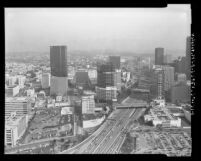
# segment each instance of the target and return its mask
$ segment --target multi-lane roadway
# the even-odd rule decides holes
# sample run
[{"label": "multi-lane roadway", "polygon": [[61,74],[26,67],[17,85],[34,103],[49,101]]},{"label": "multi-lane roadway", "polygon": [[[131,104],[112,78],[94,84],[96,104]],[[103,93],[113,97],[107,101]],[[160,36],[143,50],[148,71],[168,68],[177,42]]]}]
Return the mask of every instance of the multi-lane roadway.
[{"label": "multi-lane roadway", "polygon": [[62,152],[61,154],[112,154],[119,153],[120,148],[123,143],[126,136],[126,132],[128,129],[128,125],[130,121],[137,119],[141,116],[145,109],[143,108],[134,108],[130,109],[119,109],[114,111],[99,129],[95,132],[88,138],[81,143],[74,147],[68,150]]}]

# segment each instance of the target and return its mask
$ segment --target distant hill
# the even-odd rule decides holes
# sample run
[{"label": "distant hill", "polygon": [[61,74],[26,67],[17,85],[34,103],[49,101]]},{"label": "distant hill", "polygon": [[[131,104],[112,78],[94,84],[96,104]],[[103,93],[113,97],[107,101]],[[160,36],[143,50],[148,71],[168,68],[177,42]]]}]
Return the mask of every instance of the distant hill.
[{"label": "distant hill", "polygon": [[[143,53],[131,52],[125,51],[125,52],[123,51],[119,52],[121,51],[104,50],[93,50],[89,51],[79,50],[67,50],[67,54],[72,55],[105,55],[111,55],[128,56],[154,56],[154,51]],[[47,56],[49,55],[49,51],[45,52],[39,52],[27,51],[25,52],[8,52],[7,51],[6,56],[38,56],[43,55],[43,56],[47,55]],[[165,54],[170,54],[174,57],[183,56],[185,56],[185,51],[183,50],[173,50],[165,49]]]}]

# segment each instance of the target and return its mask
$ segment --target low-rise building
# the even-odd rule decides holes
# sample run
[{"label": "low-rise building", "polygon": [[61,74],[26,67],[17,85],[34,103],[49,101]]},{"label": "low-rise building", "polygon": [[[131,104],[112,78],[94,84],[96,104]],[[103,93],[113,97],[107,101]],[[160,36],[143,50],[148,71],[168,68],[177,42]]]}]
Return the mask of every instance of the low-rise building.
[{"label": "low-rise building", "polygon": [[9,115],[13,112],[16,112],[18,118],[19,115],[20,116],[24,115],[29,114],[29,113],[31,110],[31,99],[28,97],[6,97],[5,102],[5,117],[11,116]]},{"label": "low-rise building", "polygon": [[180,82],[184,82],[185,83],[187,81],[186,74],[182,73],[178,73],[177,76],[177,81]]},{"label": "low-rise building", "polygon": [[166,107],[160,106],[155,106],[150,109],[149,114],[145,115],[144,116],[145,121],[152,121],[152,122],[154,126],[161,125],[164,127],[181,127],[181,119],[177,117],[176,117],[172,114],[171,113]]},{"label": "low-rise building", "polygon": [[50,73],[43,73],[42,76],[42,83],[41,81],[42,88],[45,88],[43,89],[48,88],[50,87]]},{"label": "low-rise building", "polygon": [[5,89],[5,93],[7,97],[11,97],[15,96],[19,93],[20,87],[18,85],[15,85],[11,86],[7,86]]},{"label": "low-rise building", "polygon": [[105,87],[107,88],[96,87],[97,98],[98,100],[109,101],[107,100],[113,101],[117,101],[117,88],[115,87]]},{"label": "low-rise building", "polygon": [[94,113],[95,106],[94,95],[85,95],[87,96],[82,96],[82,114],[85,114]]},{"label": "low-rise building", "polygon": [[15,85],[17,81],[17,77],[15,76],[9,76],[8,79],[8,85],[10,86],[14,86]]},{"label": "low-rise building", "polygon": [[25,80],[26,82],[26,77],[22,75],[18,75],[17,78],[18,81],[17,81],[20,88],[24,88]]},{"label": "low-rise building", "polygon": [[29,97],[33,97],[35,94],[35,89],[33,88],[31,89],[26,90],[27,96]]},{"label": "low-rise building", "polygon": [[17,140],[20,139],[20,138],[24,133],[27,127],[27,125],[26,116],[20,116],[18,117],[14,115],[12,116],[11,116],[7,118],[6,117],[5,124],[5,132],[4,136],[5,138],[4,143],[6,146],[10,146],[12,147],[16,145],[17,144]]}]

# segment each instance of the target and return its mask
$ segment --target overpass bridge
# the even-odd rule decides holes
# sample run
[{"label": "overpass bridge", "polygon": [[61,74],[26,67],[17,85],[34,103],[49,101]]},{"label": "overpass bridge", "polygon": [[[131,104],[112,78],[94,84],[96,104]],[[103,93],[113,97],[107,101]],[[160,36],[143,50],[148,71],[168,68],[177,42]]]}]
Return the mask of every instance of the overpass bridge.
[{"label": "overpass bridge", "polygon": [[148,103],[132,103],[134,104],[129,104],[115,105],[114,107],[115,111],[117,109],[126,109],[139,108],[145,108],[149,107]]}]

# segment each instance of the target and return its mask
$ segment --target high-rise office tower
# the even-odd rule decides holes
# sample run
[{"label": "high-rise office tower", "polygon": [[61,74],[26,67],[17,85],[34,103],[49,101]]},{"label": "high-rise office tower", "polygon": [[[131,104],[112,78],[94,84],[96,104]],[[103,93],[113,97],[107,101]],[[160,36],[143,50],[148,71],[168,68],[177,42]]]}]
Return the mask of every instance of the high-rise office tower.
[{"label": "high-rise office tower", "polygon": [[97,87],[96,85],[97,98],[100,100],[106,101],[111,100],[116,100],[117,94],[117,86],[115,85],[117,81],[115,81],[115,76],[116,78],[116,80],[118,80],[116,76],[115,73],[115,68],[113,64],[109,62],[110,63],[103,64],[98,66],[97,71]]},{"label": "high-rise office tower", "polygon": [[155,71],[155,77],[156,83],[157,95],[158,99],[160,99],[164,98],[164,70],[161,68],[156,68]]},{"label": "high-rise office tower", "polygon": [[186,40],[186,72],[187,80],[190,80],[191,78],[191,38],[189,35]]},{"label": "high-rise office tower", "polygon": [[164,72],[164,90],[167,91],[174,85],[174,67],[166,66],[162,66],[162,68]]},{"label": "high-rise office tower", "polygon": [[172,63],[172,55],[168,54],[167,53],[164,57],[164,63],[167,64]]},{"label": "high-rise office tower", "polygon": [[114,86],[114,76],[115,68],[112,63],[108,63],[100,65],[99,65],[97,69],[97,85],[98,87],[102,87],[104,88],[108,86]]},{"label": "high-rise office tower", "polygon": [[120,69],[116,69],[114,73],[114,86],[115,86],[118,88],[116,89],[120,91],[121,89],[121,70]]},{"label": "high-rise office tower", "polygon": [[50,91],[51,95],[65,95],[67,94],[68,82],[68,78],[67,80],[68,75],[67,60],[67,47],[65,46],[50,46],[50,58],[51,76],[51,86]]},{"label": "high-rise office tower", "polygon": [[164,48],[156,48],[155,51],[155,65],[163,65],[164,63]]},{"label": "high-rise office tower", "polygon": [[91,87],[91,83],[88,75],[88,72],[84,71],[77,71],[74,77],[74,82],[75,82],[77,87],[82,87],[84,89],[89,89]]},{"label": "high-rise office tower", "polygon": [[174,60],[174,62],[170,65],[175,68],[175,72],[178,73],[185,73],[186,61],[186,57],[179,57],[178,59]]},{"label": "high-rise office tower", "polygon": [[111,62],[115,68],[116,69],[120,69],[120,56],[109,56],[109,62]]},{"label": "high-rise office tower", "polygon": [[179,59],[178,68],[178,72],[181,73],[186,73],[186,57],[181,57],[180,61]]},{"label": "high-rise office tower", "polygon": [[190,86],[184,83],[179,83],[181,84],[177,84],[172,87],[170,91],[170,98],[172,103],[180,102],[181,103],[186,103],[190,102],[191,99]]}]

